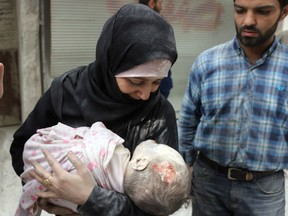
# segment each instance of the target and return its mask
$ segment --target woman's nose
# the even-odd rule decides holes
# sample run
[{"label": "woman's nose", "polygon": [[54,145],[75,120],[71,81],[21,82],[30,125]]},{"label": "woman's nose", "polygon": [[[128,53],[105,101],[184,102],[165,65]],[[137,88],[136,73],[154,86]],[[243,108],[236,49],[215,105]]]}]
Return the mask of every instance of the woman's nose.
[{"label": "woman's nose", "polygon": [[151,87],[146,87],[142,89],[137,92],[138,97],[142,99],[143,100],[148,100],[150,96],[151,91]]}]

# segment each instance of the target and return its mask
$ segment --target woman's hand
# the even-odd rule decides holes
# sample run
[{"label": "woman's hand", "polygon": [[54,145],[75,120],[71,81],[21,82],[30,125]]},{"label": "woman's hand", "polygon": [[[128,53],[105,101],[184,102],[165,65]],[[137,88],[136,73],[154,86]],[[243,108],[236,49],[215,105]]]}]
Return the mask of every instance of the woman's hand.
[{"label": "woman's hand", "polygon": [[77,172],[73,173],[70,173],[63,169],[59,163],[55,159],[47,150],[43,150],[43,153],[52,170],[52,173],[49,172],[42,167],[39,163],[35,161],[31,161],[32,165],[34,166],[34,170],[29,173],[40,183],[47,187],[48,191],[43,192],[39,192],[37,195],[42,198],[52,198],[63,199],[75,203],[79,205],[83,205],[87,200],[96,184],[89,169],[85,165],[80,159],[71,152],[68,153],[67,156],[70,161],[74,166]]}]

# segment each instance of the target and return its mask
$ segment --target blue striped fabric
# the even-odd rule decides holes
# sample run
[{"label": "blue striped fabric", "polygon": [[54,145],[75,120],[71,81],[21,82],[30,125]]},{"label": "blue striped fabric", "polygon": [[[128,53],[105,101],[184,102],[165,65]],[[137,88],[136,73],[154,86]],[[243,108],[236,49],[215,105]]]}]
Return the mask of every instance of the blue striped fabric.
[{"label": "blue striped fabric", "polygon": [[288,47],[280,43],[276,37],[272,45],[255,64],[250,64],[246,58],[235,37],[231,41],[214,47],[201,53],[193,64],[180,112],[178,124],[179,128],[179,148],[187,163],[192,163],[198,150],[202,152],[208,157],[222,165],[243,168],[256,171],[275,170],[287,168],[288,162]]}]

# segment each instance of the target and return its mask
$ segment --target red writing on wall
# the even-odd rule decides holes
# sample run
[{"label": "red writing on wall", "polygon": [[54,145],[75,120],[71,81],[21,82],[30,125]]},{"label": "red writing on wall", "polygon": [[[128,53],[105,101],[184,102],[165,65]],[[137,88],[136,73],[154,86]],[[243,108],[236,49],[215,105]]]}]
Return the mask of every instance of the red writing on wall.
[{"label": "red writing on wall", "polygon": [[[162,2],[163,9],[162,13],[165,18],[174,26],[180,27],[183,31],[188,32],[191,30],[198,30],[211,31],[215,29],[221,25],[225,13],[223,5],[219,2],[215,0],[194,0],[196,1],[188,0],[177,0],[179,1],[171,0],[166,0]],[[114,14],[119,8],[125,4],[129,3],[129,1],[121,0],[107,0],[106,2],[108,11]],[[131,0],[131,3],[136,1]]]}]

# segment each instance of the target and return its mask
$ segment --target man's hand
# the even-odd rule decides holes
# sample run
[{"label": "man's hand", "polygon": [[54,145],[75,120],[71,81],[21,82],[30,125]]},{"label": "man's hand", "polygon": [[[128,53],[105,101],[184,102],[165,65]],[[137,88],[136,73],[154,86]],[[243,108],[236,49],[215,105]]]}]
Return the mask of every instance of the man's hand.
[{"label": "man's hand", "polygon": [[0,100],[2,98],[4,90],[3,84],[4,74],[4,66],[1,62],[0,64]]}]

